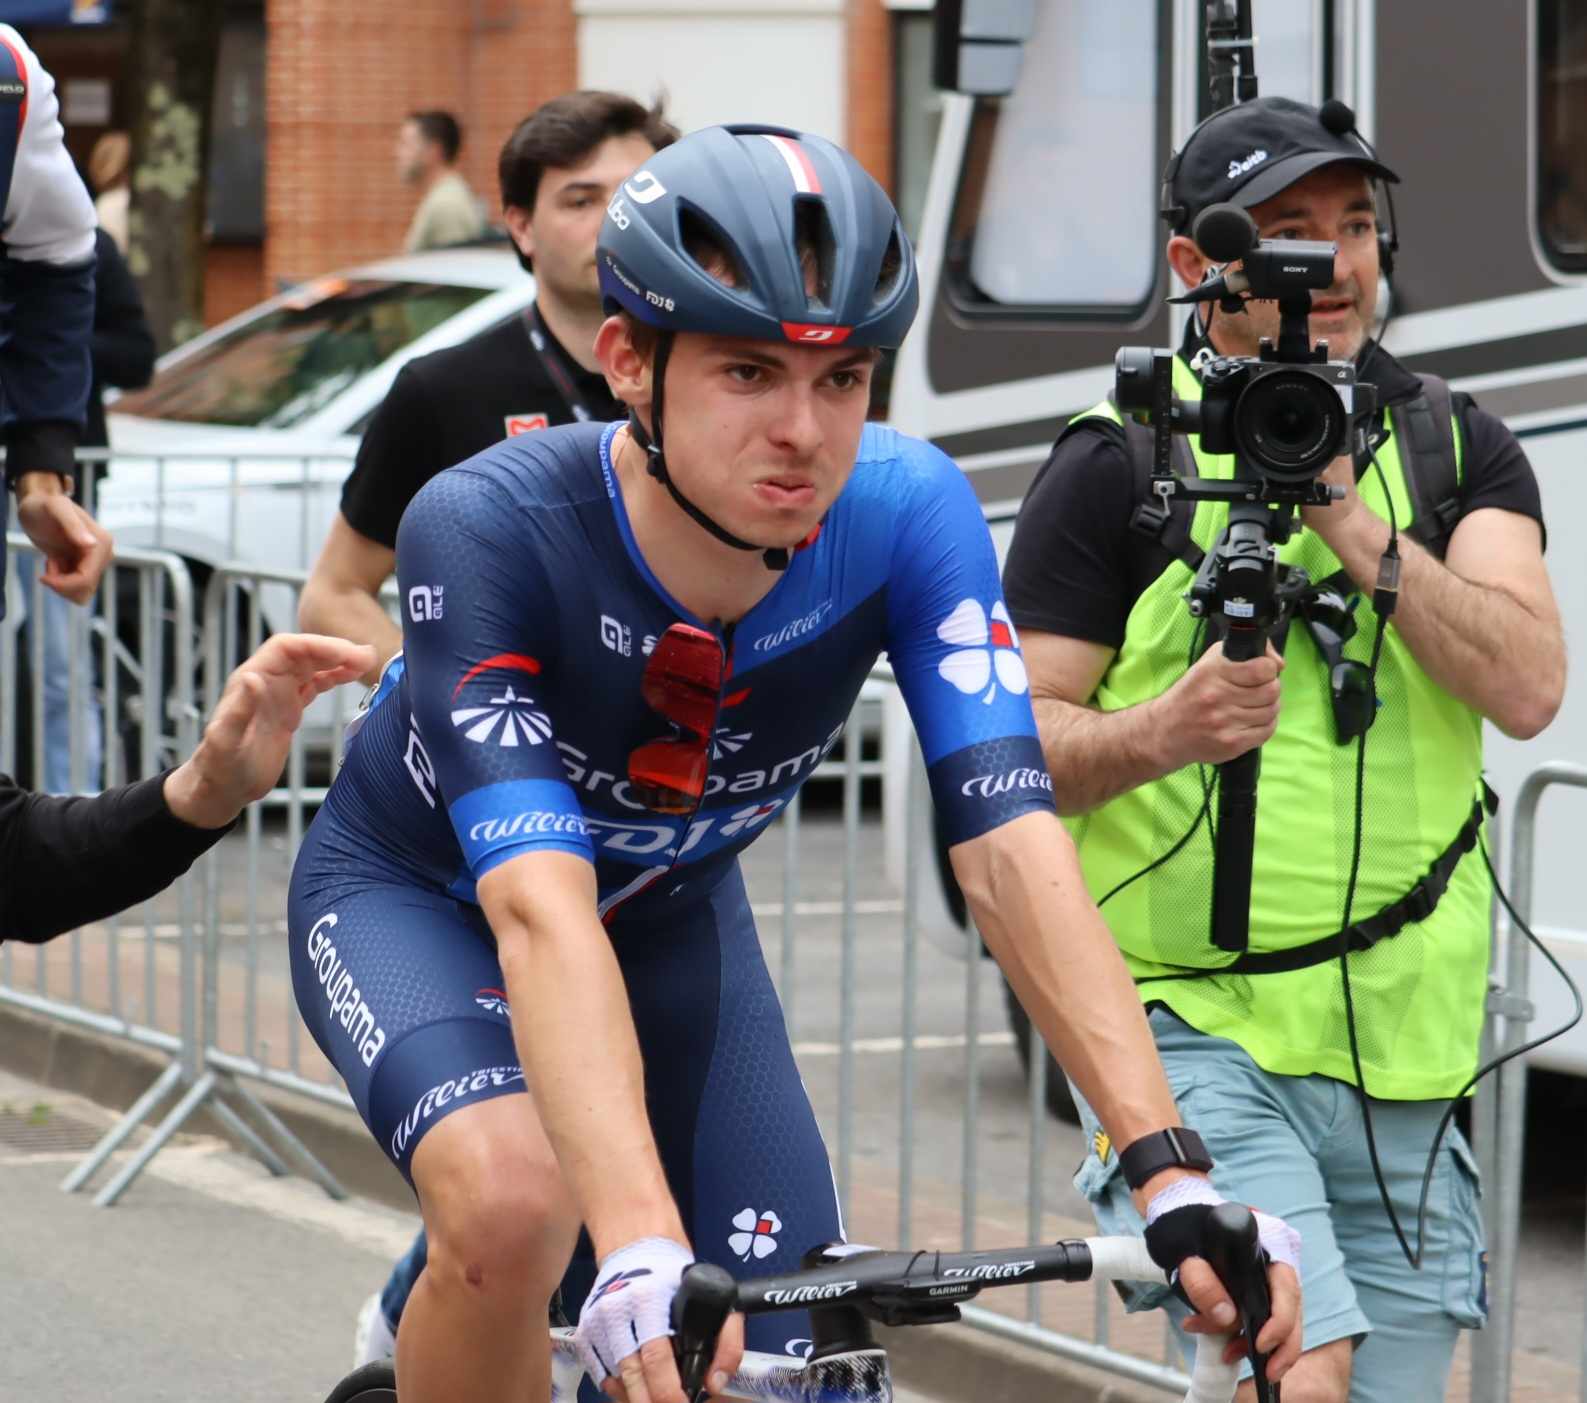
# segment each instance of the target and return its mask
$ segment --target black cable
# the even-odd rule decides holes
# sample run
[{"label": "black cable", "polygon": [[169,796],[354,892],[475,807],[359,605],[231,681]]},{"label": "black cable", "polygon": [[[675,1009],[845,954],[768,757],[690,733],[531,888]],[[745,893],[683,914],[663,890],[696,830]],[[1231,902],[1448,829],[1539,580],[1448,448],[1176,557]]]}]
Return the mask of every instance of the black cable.
[{"label": "black cable", "polygon": [[[1155,859],[1115,885],[1097,902],[1098,910],[1127,887],[1164,865],[1185,848],[1205,819],[1212,832],[1211,796],[1216,786],[1208,777],[1208,767],[1198,761],[1197,769],[1203,793],[1202,806],[1183,835],[1167,850]],[[1194,630],[1188,651],[1187,670],[1197,661],[1201,642],[1205,629],[1205,619],[1201,619]]]},{"label": "black cable", "polygon": [[[1438,1124],[1423,1174],[1416,1215],[1416,1245],[1413,1251],[1392,1204],[1379,1159],[1356,1031],[1348,961],[1348,932],[1360,860],[1363,834],[1364,780],[1364,752],[1368,727],[1358,737],[1355,786],[1356,808],[1352,857],[1341,929],[1340,970],[1356,1093],[1361,1109],[1369,1156],[1382,1203],[1403,1254],[1413,1269],[1421,1270],[1424,1255],[1427,1207],[1438,1151],[1460,1102],[1479,1081],[1505,1063],[1568,1032],[1583,1017],[1583,997],[1565,969],[1514,910],[1495,873],[1479,831],[1478,846],[1498,898],[1516,926],[1534,944],[1564,980],[1574,1002],[1574,1013],[1561,1027],[1482,1064],[1450,1100]],[[1394,583],[1398,583],[1398,530],[1392,495],[1375,449],[1371,449],[1371,464],[1378,474],[1389,514],[1390,539],[1384,555],[1385,564],[1392,560]],[[1369,666],[1369,695],[1376,697],[1376,675],[1391,602],[1386,612],[1376,604],[1378,624]]]}]

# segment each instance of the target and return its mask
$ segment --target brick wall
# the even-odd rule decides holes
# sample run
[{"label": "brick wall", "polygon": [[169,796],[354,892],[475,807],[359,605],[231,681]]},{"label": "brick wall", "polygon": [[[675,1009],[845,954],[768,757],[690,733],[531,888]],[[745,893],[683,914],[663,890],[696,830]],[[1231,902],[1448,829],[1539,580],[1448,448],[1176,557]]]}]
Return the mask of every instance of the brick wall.
[{"label": "brick wall", "polygon": [[[454,112],[465,130],[461,169],[492,211],[497,210],[496,155],[511,128],[539,103],[574,86],[578,70],[573,0],[408,0],[392,5],[351,4],[346,0],[267,0],[267,109],[265,286],[398,251],[417,202],[416,192],[397,181],[393,151],[401,120],[411,110],[435,106]],[[893,113],[891,27],[883,0],[848,0],[846,27],[846,127],[849,145],[878,180],[891,186]]]},{"label": "brick wall", "polygon": [[436,107],[453,111],[464,128],[462,170],[493,211],[496,206],[495,156],[511,127],[533,106],[572,85],[575,69],[572,0],[407,0],[399,5],[351,5],[344,0],[267,0],[266,280],[312,275],[349,262],[397,252],[419,197],[395,176],[394,147],[401,120],[413,109]]},{"label": "brick wall", "polygon": [[846,144],[876,180],[891,192],[893,181],[893,156],[894,72],[891,20],[883,0],[848,0],[846,48]]}]

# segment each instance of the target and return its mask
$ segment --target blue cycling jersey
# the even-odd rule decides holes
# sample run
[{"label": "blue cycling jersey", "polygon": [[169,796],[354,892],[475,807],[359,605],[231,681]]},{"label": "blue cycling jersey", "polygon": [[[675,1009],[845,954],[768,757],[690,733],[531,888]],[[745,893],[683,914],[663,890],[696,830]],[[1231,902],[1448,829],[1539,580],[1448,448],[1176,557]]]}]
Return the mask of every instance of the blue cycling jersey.
[{"label": "blue cycling jersey", "polygon": [[[472,902],[476,879],[507,859],[542,848],[576,853],[594,861],[602,916],[635,913],[712,884],[835,747],[856,695],[880,653],[888,656],[922,742],[932,793],[950,844],[970,839],[1026,812],[1053,808],[1015,635],[1002,602],[994,553],[977,501],[964,476],[939,450],[879,425],[865,428],[855,470],[812,544],[798,552],[766,597],[733,625],[697,619],[650,572],[631,531],[609,453],[618,426],[575,425],[507,440],[431,480],[404,514],[396,546],[405,643],[357,725],[328,804],[341,829],[407,876]],[[643,808],[626,778],[629,754],[670,731],[641,697],[641,678],[653,641],[678,620],[718,633],[727,661],[702,804],[692,816],[670,816]]]}]

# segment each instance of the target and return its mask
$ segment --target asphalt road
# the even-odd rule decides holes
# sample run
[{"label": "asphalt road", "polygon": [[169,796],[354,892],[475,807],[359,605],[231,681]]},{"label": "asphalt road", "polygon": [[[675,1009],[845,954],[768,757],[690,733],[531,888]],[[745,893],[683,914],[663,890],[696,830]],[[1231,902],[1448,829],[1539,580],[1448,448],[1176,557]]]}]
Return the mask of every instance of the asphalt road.
[{"label": "asphalt road", "polygon": [[[788,1004],[795,1047],[846,1194],[849,1236],[881,1244],[997,1246],[1086,1229],[1089,1215],[1069,1179],[1084,1150],[1077,1130],[1042,1116],[1034,1121],[994,969],[931,937],[915,944],[913,1055],[902,1055],[907,963],[899,898],[883,878],[880,826],[869,820],[847,841],[832,809],[816,809],[803,822],[792,921],[785,924],[784,838],[776,826],[747,854],[746,871],[769,964]],[[353,1311],[408,1236],[407,1223],[380,1210],[358,1221],[356,1244],[317,1216],[280,1216],[172,1178],[166,1167],[199,1157],[190,1149],[166,1152],[109,1218],[54,1191],[61,1165],[0,1165],[0,1399],[199,1397],[193,1379],[228,1381],[223,1397],[304,1398],[343,1365]],[[1559,1396],[1575,1396],[1584,1317],[1582,1124],[1587,1123],[1587,1084],[1543,1078],[1535,1080],[1529,1126],[1517,1346]],[[263,824],[252,852],[244,832],[227,839],[219,861],[221,1043],[313,1077],[326,1074],[306,1036],[294,1039],[280,927],[290,832],[278,819]],[[123,952],[131,961],[119,993],[132,1016],[143,1014],[142,951],[153,951],[159,974],[154,1022],[173,1027],[174,895],[151,916],[152,941],[124,927]],[[1090,1295],[1052,1288],[1040,1297],[1043,1324],[1090,1333]],[[171,1359],[184,1359],[184,1391],[155,1392],[149,1383]],[[86,1371],[101,1383],[64,1392],[55,1371]],[[4,1372],[19,1357],[35,1374],[16,1392]],[[298,1183],[278,1189],[321,1211],[318,1192]],[[70,959],[63,949],[49,987],[64,988]],[[846,880],[856,901],[846,940],[842,912]],[[11,976],[27,988],[37,987],[23,954]],[[91,976],[94,947],[85,939],[82,955]],[[247,1391],[255,1370],[270,1388]],[[906,1075],[914,1086],[906,1114]]]}]

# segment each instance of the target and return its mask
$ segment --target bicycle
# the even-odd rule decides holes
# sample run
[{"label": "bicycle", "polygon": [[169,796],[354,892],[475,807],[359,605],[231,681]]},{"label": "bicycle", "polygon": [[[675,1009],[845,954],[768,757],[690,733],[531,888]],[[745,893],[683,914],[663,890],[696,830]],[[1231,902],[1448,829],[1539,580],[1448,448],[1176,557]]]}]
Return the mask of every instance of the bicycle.
[{"label": "bicycle", "polygon": [[[720,1267],[699,1263],[688,1269],[673,1306],[674,1346],[686,1395],[703,1400],[702,1382],[722,1324],[734,1309],[750,1315],[804,1307],[811,1314],[813,1343],[808,1359],[747,1351],[722,1397],[768,1403],[892,1403],[892,1388],[885,1352],[875,1344],[869,1322],[898,1326],[950,1323],[959,1319],[958,1305],[986,1288],[1056,1281],[1165,1281],[1139,1237],[1070,1239],[1043,1246],[955,1253],[883,1251],[840,1244],[813,1249],[800,1272],[737,1282]],[[1240,1205],[1223,1204],[1210,1214],[1203,1253],[1233,1296],[1256,1377],[1259,1403],[1279,1403],[1279,1386],[1264,1380],[1265,1359],[1253,1344],[1269,1313],[1265,1255],[1258,1246],[1255,1217]],[[1187,1403],[1231,1403],[1238,1379],[1238,1364],[1223,1362],[1226,1336],[1199,1336]],[[398,1403],[393,1364],[382,1361],[364,1366],[342,1380],[325,1403]],[[552,1335],[552,1403],[573,1403],[584,1372],[569,1328],[553,1328]]]}]

